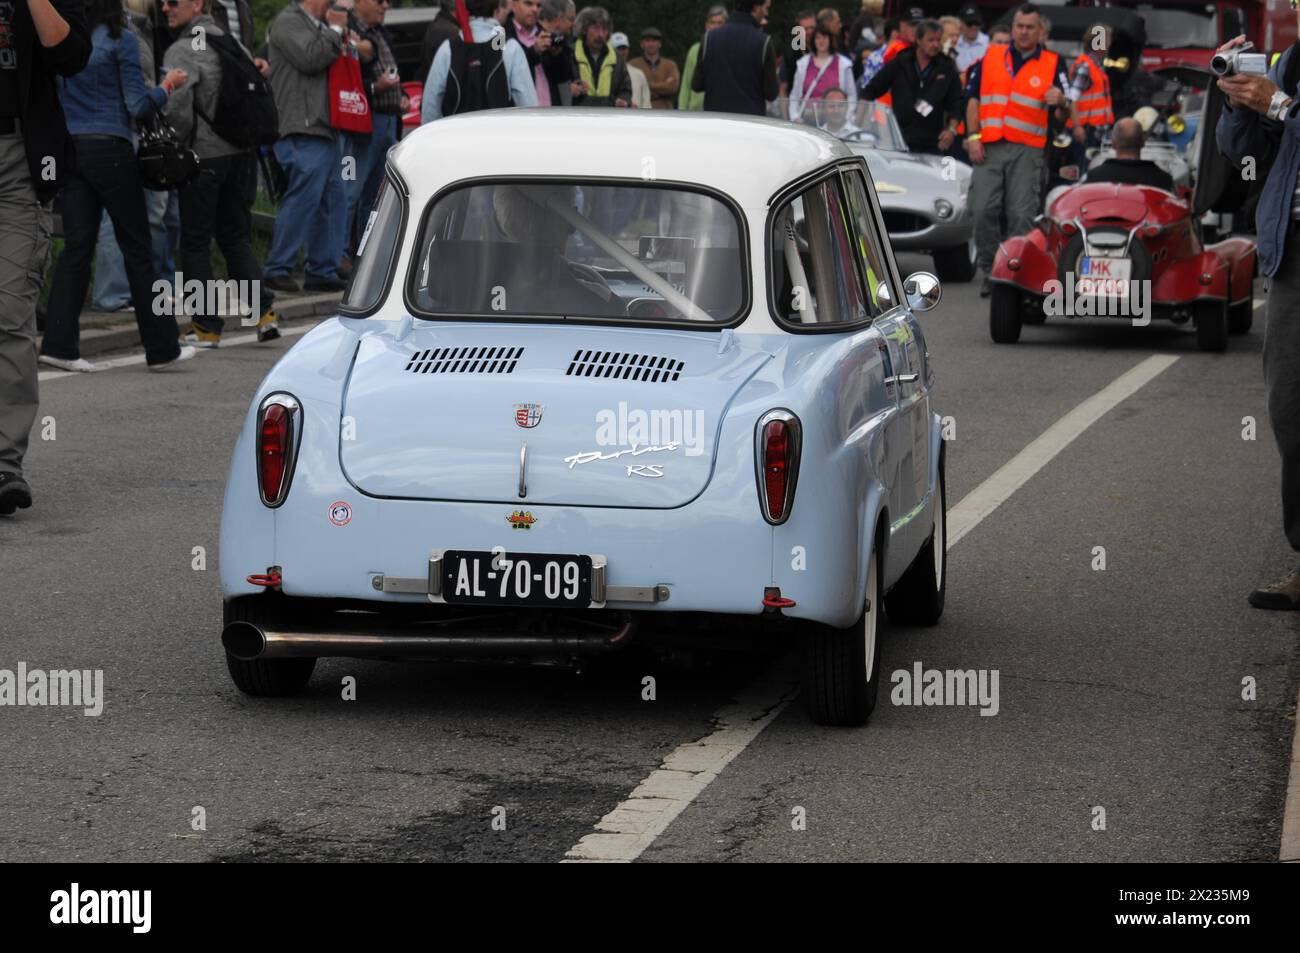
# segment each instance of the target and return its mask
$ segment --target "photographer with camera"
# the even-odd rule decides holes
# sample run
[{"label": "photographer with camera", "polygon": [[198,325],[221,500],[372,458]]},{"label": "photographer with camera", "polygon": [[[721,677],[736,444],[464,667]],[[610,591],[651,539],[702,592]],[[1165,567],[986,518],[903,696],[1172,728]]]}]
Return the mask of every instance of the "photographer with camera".
[{"label": "photographer with camera", "polygon": [[[547,87],[547,97],[551,106],[571,105],[572,96],[570,85],[576,78],[571,57],[571,33],[576,16],[576,8],[573,0],[542,0],[538,18],[539,29],[547,38],[545,47],[539,51],[542,76]],[[542,80],[538,80],[539,101],[541,101]]]},{"label": "photographer with camera", "polygon": [[[1300,554],[1300,241],[1300,197],[1296,184],[1300,178],[1300,100],[1297,96],[1297,81],[1300,77],[1300,41],[1289,47],[1266,74],[1255,73],[1264,64],[1244,53],[1245,37],[1239,36],[1219,48],[1213,70],[1221,75],[1216,84],[1228,99],[1216,129],[1218,148],[1246,174],[1246,168],[1268,170],[1256,212],[1259,273],[1267,278],[1266,330],[1263,355],[1269,417],[1282,459],[1282,499],[1284,531],[1293,550]],[[1249,596],[1250,604],[1261,609],[1300,610],[1300,570],[1298,566],[1280,581],[1255,590]],[[1293,10],[1300,5],[1300,0],[1291,0]]]}]

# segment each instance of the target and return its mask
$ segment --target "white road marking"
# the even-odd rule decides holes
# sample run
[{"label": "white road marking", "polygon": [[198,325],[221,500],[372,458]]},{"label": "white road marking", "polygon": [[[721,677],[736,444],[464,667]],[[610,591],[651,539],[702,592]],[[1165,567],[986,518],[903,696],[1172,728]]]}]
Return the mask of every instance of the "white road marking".
[{"label": "white road marking", "polygon": [[[145,364],[145,354],[141,352],[101,361],[95,361],[96,368],[95,372],[75,372],[56,370],[40,371],[37,378],[41,382],[73,377],[84,377],[122,367]],[[223,337],[220,349],[199,349],[195,359],[201,357],[208,351],[257,343],[256,332]],[[292,337],[304,334],[317,324],[316,320],[301,327],[280,328],[281,337]],[[175,370],[160,373],[182,373],[190,362],[185,362]]]},{"label": "white road marking", "polygon": [[[717,727],[703,738],[677,747],[632,792],[597,823],[594,830],[566,852],[566,862],[630,862],[639,857],[730,763],[781,713],[798,691],[797,685],[779,663],[731,704],[714,714]],[[948,550],[973,529],[1092,424],[1177,361],[1179,356],[1154,356],[1144,360],[1065,415],[950,510],[948,518]]]},{"label": "white road marking", "polygon": [[947,549],[951,548],[1095,422],[1179,360],[1177,355],[1155,355],[1144,360],[1069,412],[966,496],[949,511]]}]

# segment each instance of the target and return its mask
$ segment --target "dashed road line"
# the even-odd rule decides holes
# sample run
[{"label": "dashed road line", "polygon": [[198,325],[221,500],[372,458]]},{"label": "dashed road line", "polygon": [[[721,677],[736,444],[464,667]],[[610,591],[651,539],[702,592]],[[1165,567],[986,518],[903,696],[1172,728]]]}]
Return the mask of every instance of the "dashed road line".
[{"label": "dashed road line", "polygon": [[[715,713],[716,728],[703,738],[679,746],[623,800],[598,822],[593,830],[566,852],[565,862],[630,862],[638,858],[737,756],[779,715],[799,691],[783,660],[766,673],[730,705]],[[948,512],[948,545],[950,549],[1097,420],[1175,363],[1179,356],[1167,355],[1147,358],[1066,414]]]}]

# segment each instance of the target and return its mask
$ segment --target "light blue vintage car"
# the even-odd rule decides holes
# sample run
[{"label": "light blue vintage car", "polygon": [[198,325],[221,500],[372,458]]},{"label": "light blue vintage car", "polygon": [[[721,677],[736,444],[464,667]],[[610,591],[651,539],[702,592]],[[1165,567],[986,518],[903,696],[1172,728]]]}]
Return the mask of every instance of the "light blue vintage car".
[{"label": "light blue vintage car", "polygon": [[865,162],[831,135],[777,121],[703,114],[554,109],[503,111],[441,120],[420,129],[395,147],[340,314],[313,329],[273,368],[256,392],[235,449],[224,502],[220,562],[225,611],[222,639],[234,683],[251,695],[287,695],[305,686],[317,657],[575,659],[696,627],[716,613],[784,626],[806,646],[808,708],[819,723],[862,724],[874,706],[880,674],[881,610],[894,622],[932,625],[942,612],[945,587],[944,447],[929,397],[934,375],[916,312],[934,307],[941,292],[933,275],[899,276]]}]

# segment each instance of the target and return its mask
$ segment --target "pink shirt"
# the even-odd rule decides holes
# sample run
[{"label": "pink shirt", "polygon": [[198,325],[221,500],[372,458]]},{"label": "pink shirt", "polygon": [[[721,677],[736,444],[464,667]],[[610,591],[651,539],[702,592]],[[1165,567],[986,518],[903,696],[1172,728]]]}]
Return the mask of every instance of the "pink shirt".
[{"label": "pink shirt", "polygon": [[[535,69],[534,77],[539,106],[552,106],[550,92],[549,81],[540,62]],[[540,26],[535,26],[530,33],[516,22],[515,25],[517,38],[524,47],[531,48],[535,43],[540,31]]]},{"label": "pink shirt", "polygon": [[817,64],[810,59],[805,77],[804,84],[803,99],[822,99],[828,91],[839,87],[839,65],[837,57],[833,55],[819,74]]}]

